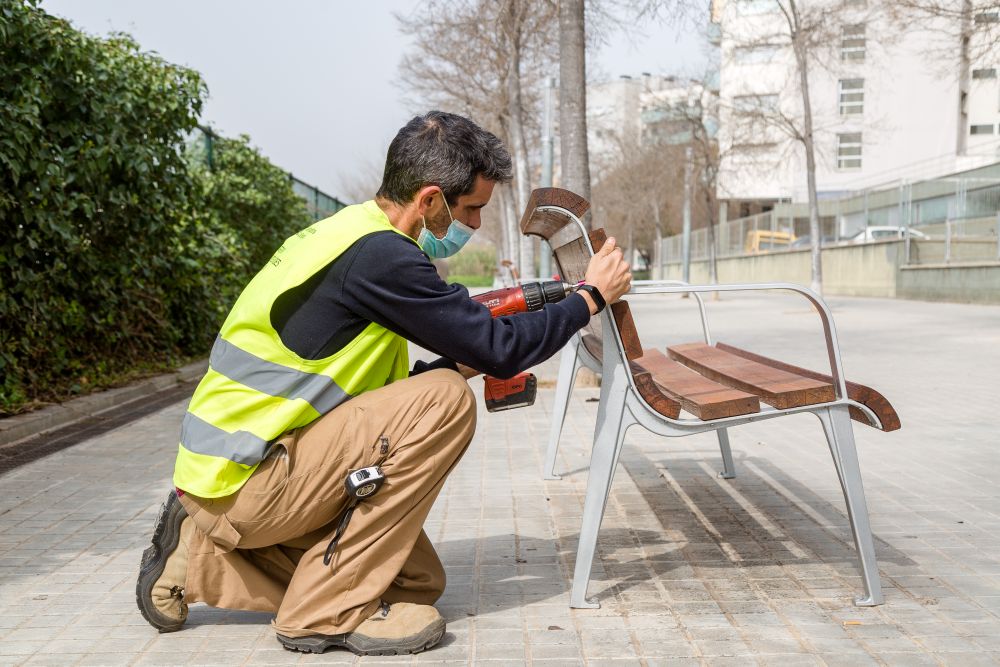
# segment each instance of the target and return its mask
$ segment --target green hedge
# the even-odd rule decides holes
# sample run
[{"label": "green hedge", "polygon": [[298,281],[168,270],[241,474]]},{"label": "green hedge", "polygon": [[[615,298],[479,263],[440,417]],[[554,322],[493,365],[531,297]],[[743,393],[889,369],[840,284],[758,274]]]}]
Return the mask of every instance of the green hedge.
[{"label": "green hedge", "polygon": [[150,370],[175,364],[181,357],[204,354],[236,292],[285,237],[308,222],[302,201],[293,195],[287,176],[250,147],[246,138],[219,141],[212,172],[185,156],[185,139],[194,128],[207,90],[198,73],[145,53],[125,34],[102,40],[76,31],[66,21],[47,15],[32,2],[0,1],[0,223],[0,412],[15,411],[34,401],[55,400],[90,387],[114,383],[138,369]]}]

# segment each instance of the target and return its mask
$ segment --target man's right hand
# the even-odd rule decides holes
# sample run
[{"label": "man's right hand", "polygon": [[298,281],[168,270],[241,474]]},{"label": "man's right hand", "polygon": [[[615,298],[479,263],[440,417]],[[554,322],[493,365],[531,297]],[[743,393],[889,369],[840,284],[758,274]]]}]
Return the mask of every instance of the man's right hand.
[{"label": "man's right hand", "polygon": [[[609,237],[598,252],[591,259],[588,265],[585,276],[585,282],[596,287],[609,305],[617,300],[631,288],[632,274],[628,265],[624,260],[622,250],[616,247],[615,237]],[[587,301],[592,314],[596,313],[596,305],[585,291],[580,293]]]}]

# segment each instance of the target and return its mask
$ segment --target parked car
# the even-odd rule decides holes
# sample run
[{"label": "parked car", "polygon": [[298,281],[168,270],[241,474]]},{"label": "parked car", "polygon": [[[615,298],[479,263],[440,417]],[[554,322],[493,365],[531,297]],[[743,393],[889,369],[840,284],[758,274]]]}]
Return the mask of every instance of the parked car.
[{"label": "parked car", "polygon": [[[810,247],[811,243],[811,235],[804,235],[796,238],[790,245],[790,249],[801,249]],[[824,235],[821,240],[821,246],[825,246],[835,244],[837,241],[836,237],[832,235]]]},{"label": "parked car", "polygon": [[853,243],[862,243],[874,241],[897,239],[903,239],[908,233],[911,239],[916,239],[925,240],[929,238],[928,235],[915,229],[906,227],[878,226],[871,226],[862,230],[848,240]]}]

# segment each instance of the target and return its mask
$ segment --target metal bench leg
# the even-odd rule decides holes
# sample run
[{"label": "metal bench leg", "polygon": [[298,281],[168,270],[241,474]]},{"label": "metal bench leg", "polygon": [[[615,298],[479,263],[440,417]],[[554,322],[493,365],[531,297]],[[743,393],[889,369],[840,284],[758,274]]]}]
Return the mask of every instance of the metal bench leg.
[{"label": "metal bench leg", "polygon": [[574,335],[561,352],[560,366],[553,406],[553,411],[550,435],[543,470],[543,478],[549,480],[557,480],[562,478],[554,472],[560,437],[579,366],[578,350],[580,343],[580,336]]},{"label": "metal bench leg", "polygon": [[854,599],[857,606],[874,606],[884,603],[874,545],[849,410],[846,406],[825,409],[817,414],[823,426],[839,477],[844,495],[864,583],[865,595]]},{"label": "metal bench leg", "polygon": [[589,472],[572,587],[570,606],[574,608],[599,608],[600,604],[595,600],[587,600],[586,595],[599,531],[626,427],[624,422],[625,402],[628,385],[625,367],[619,364],[613,372],[610,381],[602,383],[601,397]]},{"label": "metal bench leg", "polygon": [[721,454],[723,462],[723,469],[719,474],[720,478],[731,479],[736,477],[735,467],[733,461],[727,429],[723,428],[716,431],[718,437]]}]

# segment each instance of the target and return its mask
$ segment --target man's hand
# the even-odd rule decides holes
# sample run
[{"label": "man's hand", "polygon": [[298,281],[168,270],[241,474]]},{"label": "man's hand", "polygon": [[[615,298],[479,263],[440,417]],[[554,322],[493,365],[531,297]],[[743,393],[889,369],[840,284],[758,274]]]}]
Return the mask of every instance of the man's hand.
[{"label": "man's hand", "polygon": [[[585,282],[596,287],[609,305],[617,300],[631,288],[632,275],[629,266],[624,260],[622,250],[616,247],[616,243],[614,237],[609,237],[598,252],[590,260],[585,276]],[[580,290],[579,294],[584,297],[588,304],[592,315],[597,312],[597,306],[586,292]]]}]

